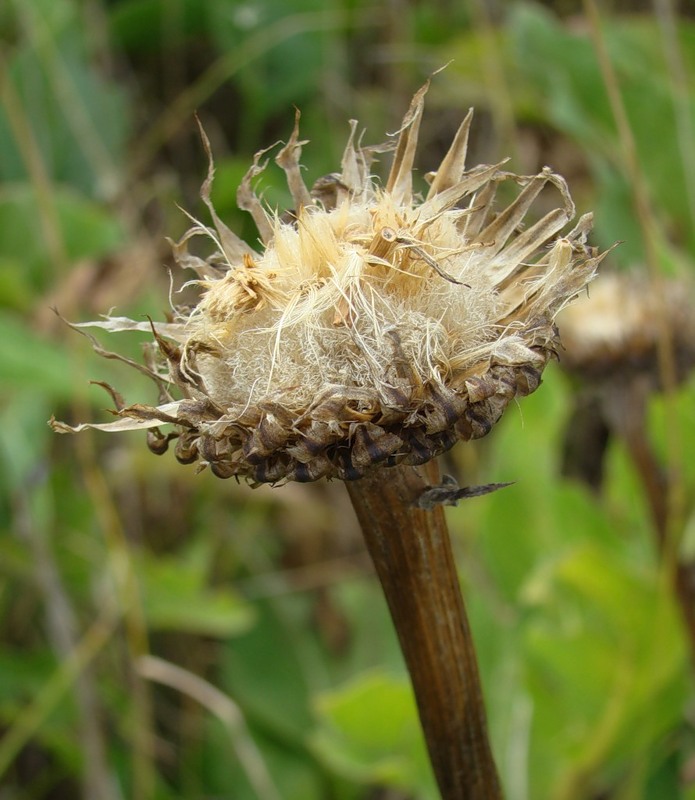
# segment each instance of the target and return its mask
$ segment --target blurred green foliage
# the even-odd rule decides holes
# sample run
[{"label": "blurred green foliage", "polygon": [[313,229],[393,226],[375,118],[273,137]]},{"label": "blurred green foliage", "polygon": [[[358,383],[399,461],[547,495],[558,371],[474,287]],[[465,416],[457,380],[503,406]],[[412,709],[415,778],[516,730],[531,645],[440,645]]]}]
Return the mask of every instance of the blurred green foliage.
[{"label": "blurred green foliage", "polygon": [[[307,173],[315,178],[337,168],[350,116],[366,124],[369,142],[396,127],[412,93],[436,67],[452,62],[433,84],[423,131],[422,168],[436,162],[468,105],[478,108],[474,156],[491,161],[513,152],[516,171],[535,171],[548,160],[568,176],[580,209],[596,211],[596,241],[604,247],[623,239],[609,266],[629,271],[646,262],[644,231],[634,209],[634,188],[587,20],[561,13],[569,4],[511,2],[492,20],[478,3],[260,0],[13,0],[0,6],[0,471],[0,796],[9,800],[127,797],[135,800],[226,797],[235,800],[359,800],[384,796],[429,800],[436,796],[397,642],[338,485],[249,491],[147,454],[139,436],[58,438],[45,425],[50,414],[73,420],[98,415],[107,398],[85,388],[87,376],[113,382],[128,398],[140,400],[138,378],[114,363],[90,358],[89,345],[50,314],[52,304],[71,319],[91,318],[116,306],[118,314],[165,313],[168,287],[166,235],[175,238],[187,225],[176,204],[202,216],[197,190],[206,168],[192,115],[197,110],[212,140],[217,162],[216,205],[235,230],[254,238],[253,226],[234,207],[235,190],[254,152],[290,134],[294,106],[301,108]],[[509,413],[487,441],[454,450],[455,465],[470,483],[517,480],[516,485],[450,512],[487,698],[494,747],[508,799],[695,798],[692,664],[682,622],[654,551],[648,506],[627,454],[615,443],[609,447],[604,491],[600,497],[560,476],[561,445],[575,391],[557,370],[549,369],[542,389]],[[618,77],[652,206],[661,269],[667,274],[687,275],[695,258],[693,128],[695,116],[695,23],[679,17],[671,39],[667,19],[624,11],[604,20],[605,43]],[[691,381],[674,403],[653,402],[650,435],[664,458],[674,429],[685,454],[685,496],[693,498],[694,388]],[[237,723],[196,693],[194,675],[225,695]],[[149,654],[187,671],[179,685],[168,671],[151,680],[143,666]],[[269,171],[262,184],[267,199],[282,206],[287,192]],[[684,545],[692,547],[692,508]]]}]

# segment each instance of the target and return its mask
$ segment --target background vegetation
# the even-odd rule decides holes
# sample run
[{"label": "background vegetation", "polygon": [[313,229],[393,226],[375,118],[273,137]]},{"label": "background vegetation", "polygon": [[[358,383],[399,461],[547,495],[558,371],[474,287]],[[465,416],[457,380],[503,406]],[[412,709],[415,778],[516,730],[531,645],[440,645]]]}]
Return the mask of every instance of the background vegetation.
[{"label": "background vegetation", "polygon": [[[132,316],[166,313],[171,259],[165,237],[178,237],[189,224],[177,206],[203,216],[197,191],[206,168],[192,113],[198,111],[216,154],[215,203],[232,228],[254,238],[252,226],[235,207],[235,189],[254,152],[290,135],[295,106],[301,109],[307,174],[316,178],[337,168],[352,116],[367,128],[365,141],[378,142],[397,125],[413,92],[432,71],[451,61],[430,89],[419,162],[425,171],[437,162],[468,106],[476,106],[473,161],[490,162],[508,154],[522,175],[548,163],[567,176],[580,211],[596,210],[595,243],[604,247],[622,239],[606,268],[687,276],[695,259],[695,22],[667,1],[604,3],[600,35],[582,3],[389,0],[8,0],[0,5],[0,552],[0,792],[2,800],[230,798],[234,800],[352,800],[436,797],[406,676],[386,612],[340,484],[323,484],[252,490],[150,455],[139,435],[58,437],[46,425],[47,418],[95,419],[109,400],[88,378],[111,381],[132,401],[153,399],[136,374],[93,355],[89,343],[58,321],[50,307],[72,320],[92,319],[112,308]],[[516,480],[515,486],[452,510],[449,516],[478,647],[494,746],[508,799],[695,798],[695,715],[691,645],[654,544],[649,504],[625,446],[610,440],[601,492],[561,476],[563,443],[577,391],[558,368],[549,368],[542,389],[508,414],[488,440],[455,449],[447,465],[469,483]],[[695,386],[650,403],[648,435],[674,481],[680,501],[671,526],[682,555],[694,552]],[[617,74],[635,147],[634,159],[607,93],[604,47]],[[288,201],[280,176],[268,171],[262,182],[269,203]],[[635,212],[635,189],[644,186],[648,218]],[[140,334],[121,335],[137,358]]]}]

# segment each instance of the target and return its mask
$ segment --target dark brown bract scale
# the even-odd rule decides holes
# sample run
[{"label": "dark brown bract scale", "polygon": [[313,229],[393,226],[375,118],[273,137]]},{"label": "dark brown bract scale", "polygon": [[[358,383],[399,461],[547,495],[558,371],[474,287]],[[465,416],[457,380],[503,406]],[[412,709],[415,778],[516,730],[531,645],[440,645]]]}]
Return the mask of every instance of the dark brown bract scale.
[{"label": "dark brown bract scale", "polygon": [[[431,387],[402,408],[386,408],[372,392],[352,387],[329,387],[303,415],[294,417],[278,404],[269,403],[249,409],[240,417],[226,415],[212,405],[195,401],[184,401],[177,407],[177,432],[164,434],[157,427],[148,431],[148,447],[156,454],[163,455],[173,439],[176,458],[182,463],[204,462],[219,478],[246,477],[256,483],[307,482],[325,477],[352,480],[363,477],[374,466],[421,465],[452,447],[457,441],[481,438],[489,432],[511,400],[531,393],[540,383],[541,365],[537,368],[491,367],[484,377],[459,378],[459,388]],[[130,413],[149,419],[156,410],[131,409]]]}]

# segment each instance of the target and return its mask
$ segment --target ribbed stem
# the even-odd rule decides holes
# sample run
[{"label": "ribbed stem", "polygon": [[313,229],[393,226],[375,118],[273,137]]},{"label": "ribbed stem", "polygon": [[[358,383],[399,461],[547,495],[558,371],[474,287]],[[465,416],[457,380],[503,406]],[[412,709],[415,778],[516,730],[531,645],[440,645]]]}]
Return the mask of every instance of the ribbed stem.
[{"label": "ribbed stem", "polygon": [[498,800],[502,796],[488,739],[485,711],[473,642],[460,589],[442,506],[427,511],[414,507],[413,503],[426,487],[438,483],[436,463],[431,462],[427,467],[394,467],[377,471],[362,479],[346,484],[387,601],[413,685],[421,722],[434,772],[443,800]]}]

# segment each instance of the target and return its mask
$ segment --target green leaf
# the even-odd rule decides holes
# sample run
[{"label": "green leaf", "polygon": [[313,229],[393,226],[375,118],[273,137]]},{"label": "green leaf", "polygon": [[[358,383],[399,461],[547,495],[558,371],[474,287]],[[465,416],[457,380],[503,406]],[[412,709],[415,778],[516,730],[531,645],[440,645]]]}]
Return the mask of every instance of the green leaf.
[{"label": "green leaf", "polygon": [[84,395],[84,383],[75,379],[76,371],[69,354],[59,342],[50,342],[33,332],[30,323],[23,322],[11,313],[0,311],[0,398],[8,391],[37,390],[45,396],[66,400]]},{"label": "green leaf", "polygon": [[[679,723],[685,697],[684,644],[671,599],[660,593],[655,575],[631,571],[624,561],[615,560],[613,549],[596,543],[577,548],[556,562],[543,614],[536,614],[526,627],[525,647],[528,678],[535,704],[534,731],[539,746],[533,753],[532,770],[540,786],[548,787],[548,746],[556,751],[552,757],[553,770],[571,783],[587,775],[629,770],[639,754],[652,752],[666,733]],[[565,730],[562,740],[551,743],[554,731]]]},{"label": "green leaf", "polygon": [[[320,29],[338,10],[336,6],[327,7],[321,0],[297,0],[290,5],[282,0],[268,0],[231,10],[227,0],[208,0],[210,29],[209,33],[220,53],[228,53],[240,48],[252,37],[260,35],[263,43],[251,62],[240,69],[236,77],[248,100],[252,100],[247,107],[247,112],[262,119],[270,117],[274,112],[284,111],[293,104],[302,105],[316,94],[316,77],[329,63],[330,51],[326,46],[331,40],[331,32]],[[285,18],[288,24],[295,15],[311,15],[312,11],[316,15],[313,24],[319,30],[311,30],[311,16],[304,16],[301,27],[291,24],[279,25]],[[272,80],[276,75],[282,75],[284,80]],[[336,21],[336,31],[341,29]],[[283,27],[289,35],[284,35]]]},{"label": "green leaf", "polygon": [[[18,271],[15,279],[20,289],[15,288],[12,293],[15,297],[30,292],[45,289],[49,282],[54,254],[47,243],[49,235],[45,226],[50,224],[52,233],[56,235],[67,259],[72,261],[103,256],[122,245],[125,239],[122,227],[115,217],[100,205],[68,187],[53,186],[50,197],[39,199],[33,188],[27,183],[17,183],[4,186],[0,192],[0,260],[15,265]],[[49,221],[44,212],[44,203],[49,203],[52,210]],[[0,305],[4,300],[0,294]]]},{"label": "green leaf", "polygon": [[[326,777],[310,756],[289,749],[272,735],[267,735],[254,729],[253,737],[265,766],[270,774],[282,800],[325,800],[326,796],[335,797],[326,791]],[[230,746],[229,735],[216,720],[209,720],[205,739],[201,744],[201,764],[207,787],[206,796],[244,800],[258,800],[258,793],[250,784],[246,773],[239,765],[236,758],[227,756]]]},{"label": "green leaf", "polygon": [[297,748],[312,720],[309,704],[310,688],[304,666],[317,656],[305,631],[293,618],[301,609],[289,598],[283,600],[282,613],[276,613],[272,604],[256,603],[257,624],[223,650],[221,670],[225,690],[235,697],[243,697],[248,716],[263,730],[272,731],[273,735]]},{"label": "green leaf", "polygon": [[[635,235],[633,191],[621,139],[618,134],[595,47],[588,31],[579,33],[555,19],[549,12],[534,4],[519,3],[514,5],[509,24],[518,72],[534,90],[536,98],[535,115],[571,137],[584,149],[598,184],[598,196],[612,195],[616,203],[621,194],[624,198],[619,210],[607,219],[597,214],[597,222],[601,229],[600,240],[631,241],[630,247],[617,251],[616,257],[626,264],[637,255],[632,248],[641,247],[642,237]],[[661,215],[667,214],[677,233],[672,238],[684,240],[695,249],[695,234],[692,229],[682,147],[690,146],[678,140],[679,123],[675,103],[677,93],[664,53],[667,46],[656,20],[645,15],[607,20],[603,26],[606,48],[614,67],[637,151],[640,172],[646,176],[654,209]],[[683,40],[683,52],[688,53],[688,43],[694,42],[695,26],[681,19],[676,33]],[[683,100],[683,114],[695,118],[695,97],[690,93]],[[616,179],[615,168],[622,173]]]},{"label": "green leaf", "polygon": [[[55,656],[45,650],[20,651],[5,646],[0,652],[0,720],[5,728],[14,725],[37,695],[37,688],[43,686],[54,677],[57,667]],[[78,742],[75,737],[76,714],[74,704],[71,698],[65,697],[42,722],[35,735],[35,740],[48,750],[59,762],[73,770],[79,768],[81,754]]]},{"label": "green leaf", "polygon": [[206,29],[207,0],[122,0],[110,7],[110,30],[119,46],[131,52],[157,53],[169,47],[181,47],[180,37],[202,34]]},{"label": "green leaf", "polygon": [[358,677],[342,687],[319,695],[316,704],[320,725],[312,738],[314,749],[330,767],[349,778],[414,792],[417,798],[434,798],[438,796],[427,758],[411,686],[406,677],[397,677],[375,669]]},{"label": "green leaf", "polygon": [[156,556],[141,554],[138,560],[137,568],[143,589],[145,615],[149,626],[153,629],[222,637],[237,635],[245,631],[253,624],[253,609],[229,587],[212,587],[208,585],[209,561],[209,552],[206,546],[199,545],[175,556]]},{"label": "green leaf", "polygon": [[94,197],[113,197],[124,174],[125,147],[130,125],[130,115],[124,85],[105,79],[89,49],[93,46],[80,5],[68,0],[32,0],[14,3],[20,36],[4,68],[4,72],[21,104],[20,111],[0,106],[0,177],[7,181],[17,181],[28,177],[22,148],[15,140],[19,114],[24,118],[38,147],[41,160],[52,182],[69,184]]}]

